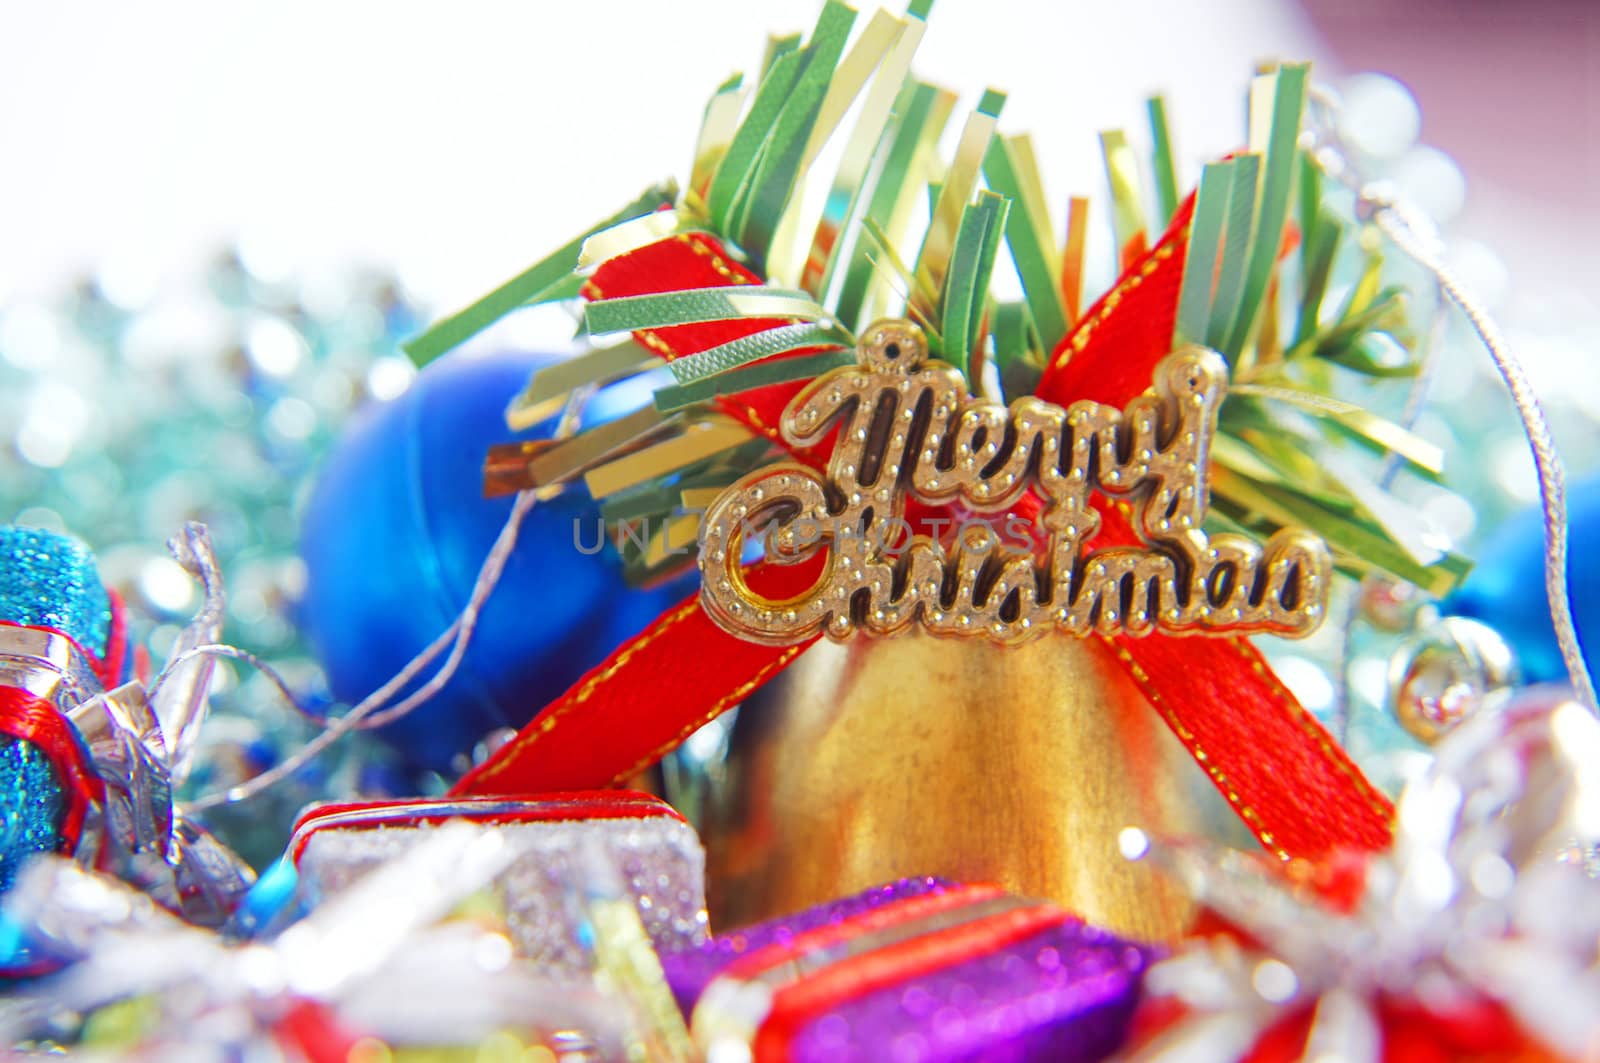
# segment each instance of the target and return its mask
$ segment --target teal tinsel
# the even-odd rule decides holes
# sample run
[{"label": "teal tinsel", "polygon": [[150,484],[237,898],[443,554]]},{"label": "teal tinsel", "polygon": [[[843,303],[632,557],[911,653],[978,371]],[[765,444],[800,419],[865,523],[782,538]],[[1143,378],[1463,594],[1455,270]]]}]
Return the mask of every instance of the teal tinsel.
[{"label": "teal tinsel", "polygon": [[[103,583],[128,603],[128,651],[160,668],[199,602],[199,583],[171,561],[162,545],[190,519],[207,524],[229,594],[222,639],[269,660],[307,705],[319,710],[327,704],[320,672],[292,621],[304,576],[297,558],[297,493],[347,415],[365,399],[392,397],[405,390],[413,371],[396,344],[416,327],[406,298],[386,275],[353,267],[292,279],[259,277],[234,255],[207,273],[140,299],[115,300],[92,282],[50,299],[0,300],[0,523],[79,535],[94,551]],[[219,661],[210,714],[187,785],[189,795],[225,788],[276,764],[315,733],[254,670]],[[255,803],[211,812],[206,824],[252,864],[275,859],[300,805],[372,791],[385,752],[366,736],[355,736]],[[4,604],[34,596],[3,585]],[[84,646],[99,651],[104,629]]]},{"label": "teal tinsel", "polygon": [[44,752],[31,743],[7,736],[0,736],[0,893],[9,890],[24,863],[35,854],[56,851],[60,843],[60,826],[66,799],[54,766]]}]

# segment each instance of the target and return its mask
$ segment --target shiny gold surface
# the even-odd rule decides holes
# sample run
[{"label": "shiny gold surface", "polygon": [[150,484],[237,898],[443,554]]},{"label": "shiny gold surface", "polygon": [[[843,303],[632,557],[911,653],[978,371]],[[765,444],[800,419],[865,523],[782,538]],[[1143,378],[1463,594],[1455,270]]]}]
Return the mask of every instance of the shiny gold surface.
[{"label": "shiny gold surface", "polygon": [[1054,899],[1096,925],[1149,940],[1175,938],[1192,912],[1173,885],[1145,864],[1128,864],[1119,853],[1118,834],[1132,824],[1155,836],[1193,835],[1221,802],[1198,769],[1097,642],[1055,634],[1017,648],[910,632],[893,639],[859,639],[843,646],[822,642],[807,652],[761,695],[741,708],[726,787],[707,825],[712,923],[719,931],[827,901],[897,877],[934,874]]}]

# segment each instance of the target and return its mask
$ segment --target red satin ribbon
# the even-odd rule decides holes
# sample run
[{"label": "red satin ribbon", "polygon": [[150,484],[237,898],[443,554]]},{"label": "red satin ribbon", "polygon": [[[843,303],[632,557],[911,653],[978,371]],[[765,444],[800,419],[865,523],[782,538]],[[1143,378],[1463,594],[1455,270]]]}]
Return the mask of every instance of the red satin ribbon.
[{"label": "red satin ribbon", "polygon": [[[1392,808],[1325,730],[1284,687],[1246,638],[1138,638],[1122,635],[1104,642],[1263,845],[1280,857],[1324,858],[1340,848],[1381,849],[1389,845]],[[1035,394],[1062,407],[1083,399],[1121,407],[1148,389],[1156,364],[1170,352],[1193,205],[1193,197],[1181,208],[1164,238],[1093,306],[1053,354]],[[1138,544],[1138,537],[1119,509],[1096,497],[1103,524],[1095,546]]]},{"label": "red satin ribbon", "polygon": [[353,1058],[359,1058],[359,1049],[364,1037],[346,1028],[329,1005],[309,999],[301,999],[292,1004],[279,1016],[272,1029],[273,1038],[294,1057],[303,1058],[310,1063],[346,1063]]},{"label": "red satin ribbon", "polygon": [[[1388,846],[1391,807],[1243,639],[1123,638],[1103,641],[1264,845],[1282,858],[1321,858],[1342,847],[1373,849]],[[460,795],[512,794],[617,784],[658,760],[702,724],[750,695],[810,644],[774,648],[737,639],[718,628],[699,608],[697,595],[674,608],[598,666],[451,791]],[[1087,398],[1119,407],[1148,388],[1155,363],[1169,351],[1188,235],[1191,200],[1156,247],[1128,269],[1053,354],[1037,393],[1056,405]],[[604,264],[583,290],[589,299],[758,282],[756,276],[728,258],[714,238],[691,233],[659,242]],[[679,326],[635,333],[638,341],[667,358],[687,356],[783,322],[749,320]],[[801,382],[770,386],[717,400],[727,413],[783,446],[777,424]],[[755,565],[750,574],[752,587],[770,596],[798,593],[811,585],[819,559],[806,566]],[[1117,511],[1107,507],[1099,543],[1139,541]],[[820,466],[831,441],[794,456]]]},{"label": "red satin ribbon", "polygon": [[823,950],[845,945],[864,937],[1003,896],[1003,891],[997,886],[986,884],[957,885],[937,892],[902,898],[843,919],[785,937],[737,957],[718,973],[718,977],[749,981],[778,968],[796,963]]},{"label": "red satin ribbon", "polygon": [[60,852],[71,854],[76,849],[91,803],[104,800],[104,784],[92,766],[87,752],[71,723],[54,706],[26,691],[12,687],[0,687],[0,733],[32,744],[42,750],[55,766],[67,803],[59,830],[61,837]]},{"label": "red satin ribbon", "polygon": [[[758,689],[811,644],[777,647],[750,642],[725,632],[700,609],[698,593],[668,611],[588,673],[496,753],[457,782],[452,795],[510,795],[617,785],[656,762],[699,728]],[[784,598],[804,592],[821,575],[822,557],[795,566],[757,565],[745,573],[751,587],[767,597]]]},{"label": "red satin ribbon", "polygon": [[329,802],[314,804],[301,811],[292,829],[286,855],[297,867],[313,835],[322,830],[394,830],[461,819],[476,823],[511,824],[630,819],[638,820],[664,818],[686,823],[683,816],[667,802],[647,793],[611,789],[544,793],[536,799],[473,798],[446,800],[431,798],[410,798],[382,801]]},{"label": "red satin ribbon", "polygon": [[92,659],[96,666],[96,673],[103,686],[109,690],[121,685],[127,651],[126,608],[121,596],[112,590],[107,590],[110,608],[110,620],[106,647],[103,656]]},{"label": "red satin ribbon", "polygon": [[770,1013],[761,1024],[752,1043],[753,1058],[764,1060],[789,1059],[792,1042],[810,1023],[847,1002],[893,986],[909,985],[933,972],[949,969],[1016,944],[1070,920],[1066,913],[1054,905],[1044,904],[1000,913],[901,941],[846,959],[798,981],[781,986],[773,994]]},{"label": "red satin ribbon", "polygon": [[[1378,1025],[1379,1063],[1556,1063],[1558,1057],[1533,1040],[1501,1006],[1488,1000],[1464,1000],[1452,1010],[1429,1011],[1418,1003],[1380,992],[1371,999]],[[1240,1063],[1294,1063],[1305,1058],[1316,1009],[1308,1006],[1290,1012],[1267,1027],[1243,1056]],[[1153,1043],[1191,1013],[1174,997],[1147,998],[1136,1012],[1127,1047],[1132,1052]]]}]

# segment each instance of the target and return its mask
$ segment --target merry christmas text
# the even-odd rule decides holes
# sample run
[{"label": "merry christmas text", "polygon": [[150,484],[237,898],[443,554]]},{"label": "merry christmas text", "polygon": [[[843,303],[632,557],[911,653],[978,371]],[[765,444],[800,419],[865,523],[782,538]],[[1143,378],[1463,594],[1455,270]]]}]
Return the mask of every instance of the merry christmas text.
[{"label": "merry christmas text", "polygon": [[[868,328],[858,348],[858,365],[833,370],[810,383],[786,408],[780,430],[794,447],[814,446],[838,428],[826,478],[798,462],[763,468],[725,489],[704,516],[701,548],[702,604],[722,627],[745,638],[772,644],[799,643],[821,632],[842,640],[857,630],[884,636],[918,624],[933,632],[1019,642],[1053,630],[1075,634],[1230,633],[1256,630],[1303,637],[1320,624],[1327,606],[1332,560],[1322,541],[1305,531],[1283,528],[1261,545],[1241,535],[1205,533],[1208,453],[1228,375],[1221,357],[1201,347],[1184,347],[1159,363],[1152,390],[1121,409],[1084,400],[1062,409],[1030,396],[1007,406],[972,398],[959,371],[925,358],[921,332],[907,322],[889,321]],[[969,522],[948,546],[929,536],[907,534],[907,497],[929,506],[950,506],[961,517],[1034,505],[1035,547],[1017,549]],[[768,560],[793,564],[825,550],[822,574],[807,592],[786,600],[768,600],[748,586],[741,567],[745,537],[763,533]],[[1103,522],[1091,499],[1095,492],[1122,505],[1143,545],[1087,549]]]}]

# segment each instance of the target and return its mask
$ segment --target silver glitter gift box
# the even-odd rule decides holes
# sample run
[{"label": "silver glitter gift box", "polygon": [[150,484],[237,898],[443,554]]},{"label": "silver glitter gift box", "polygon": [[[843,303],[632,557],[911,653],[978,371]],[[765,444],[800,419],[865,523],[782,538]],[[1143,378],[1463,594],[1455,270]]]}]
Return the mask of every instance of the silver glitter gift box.
[{"label": "silver glitter gift box", "polygon": [[301,897],[313,906],[410,848],[445,821],[461,819],[506,830],[519,853],[493,887],[504,907],[510,936],[516,951],[554,977],[589,978],[595,964],[583,941],[584,846],[587,839],[597,839],[632,895],[647,933],[658,950],[698,945],[707,939],[707,919],[704,892],[704,852],[694,830],[667,804],[645,793],[605,791],[547,795],[525,800],[481,799],[429,799],[371,804],[325,804],[308,807],[297,824],[288,850],[299,872]]}]

